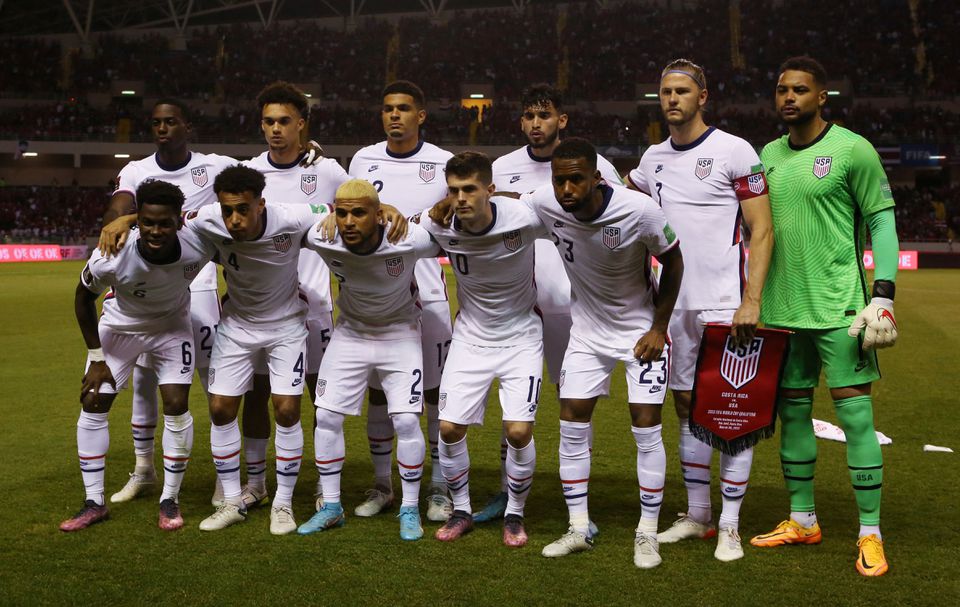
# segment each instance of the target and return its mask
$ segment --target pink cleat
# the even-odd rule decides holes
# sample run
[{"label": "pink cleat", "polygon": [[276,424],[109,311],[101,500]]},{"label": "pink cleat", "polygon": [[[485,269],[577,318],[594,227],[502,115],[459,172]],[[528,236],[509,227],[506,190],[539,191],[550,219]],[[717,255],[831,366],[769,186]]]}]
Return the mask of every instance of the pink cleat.
[{"label": "pink cleat", "polygon": [[86,500],[82,509],[75,515],[71,518],[64,521],[60,524],[60,530],[66,532],[78,531],[109,518],[109,509],[104,505],[99,505],[92,500]]},{"label": "pink cleat", "polygon": [[503,544],[509,547],[520,547],[525,546],[528,540],[528,536],[525,530],[523,522],[523,517],[513,514],[509,514],[504,518],[503,537]]},{"label": "pink cleat", "polygon": [[183,528],[184,522],[178,504],[174,499],[169,498],[160,502],[158,525],[160,529],[167,531],[173,531]]},{"label": "pink cleat", "polygon": [[438,541],[452,542],[473,530],[473,520],[472,515],[460,510],[455,510],[445,524],[436,531],[435,536]]}]

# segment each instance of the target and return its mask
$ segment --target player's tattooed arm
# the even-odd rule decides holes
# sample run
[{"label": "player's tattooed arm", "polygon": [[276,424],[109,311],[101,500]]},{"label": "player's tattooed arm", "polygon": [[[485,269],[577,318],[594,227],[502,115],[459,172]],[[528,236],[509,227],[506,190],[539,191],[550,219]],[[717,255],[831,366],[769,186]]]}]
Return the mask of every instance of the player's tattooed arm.
[{"label": "player's tattooed arm", "polygon": [[744,219],[750,231],[750,259],[748,279],[744,291],[742,302],[734,315],[731,328],[731,334],[738,345],[747,344],[753,339],[760,315],[761,299],[772,253],[774,239],[769,199],[767,195],[763,195],[744,200],[740,203]]},{"label": "player's tattooed arm", "polygon": [[103,256],[108,258],[118,252],[126,243],[131,227],[136,224],[137,218],[136,212],[118,217],[102,228],[99,238],[98,247]]},{"label": "player's tattooed arm", "polygon": [[653,321],[650,330],[640,338],[634,348],[634,355],[643,362],[650,362],[660,358],[666,341],[668,325],[678,296],[683,273],[683,258],[678,244],[658,256],[658,260],[662,267]]},{"label": "player's tattooed arm", "polygon": [[116,385],[111,371],[102,357],[102,348],[97,327],[97,319],[96,302],[99,295],[89,290],[82,282],[78,282],[75,293],[75,313],[84,341],[90,353],[91,362],[82,379],[81,401],[87,393],[93,392],[97,396],[100,386],[104,383],[111,384],[115,390]]}]

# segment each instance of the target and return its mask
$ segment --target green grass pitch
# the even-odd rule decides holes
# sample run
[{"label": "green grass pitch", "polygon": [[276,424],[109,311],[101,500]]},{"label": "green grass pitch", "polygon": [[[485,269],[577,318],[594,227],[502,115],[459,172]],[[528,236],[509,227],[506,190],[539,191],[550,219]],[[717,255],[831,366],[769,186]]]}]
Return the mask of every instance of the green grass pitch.
[{"label": "green grass pitch", "polygon": [[[632,564],[632,536],[639,514],[634,445],[629,429],[622,374],[618,371],[611,398],[597,406],[590,512],[602,531],[594,551],[557,560],[542,559],[539,549],[565,531],[567,517],[557,478],[558,406],[553,388],[545,385],[537,427],[538,467],[526,514],[531,543],[520,551],[502,547],[499,525],[483,526],[451,546],[432,539],[437,524],[426,524],[426,538],[416,543],[400,542],[393,514],[364,520],[350,515],[372,477],[362,419],[349,419],[343,489],[348,518],[345,528],[308,537],[268,535],[268,511],[254,511],[247,522],[219,533],[201,534],[196,525],[209,513],[213,479],[205,398],[195,382],[190,404],[196,423],[195,448],[181,496],[187,528],[170,534],[156,529],[157,494],[111,508],[112,520],[79,533],[62,534],[56,526],[80,507],[84,494],[76,460],[75,431],[84,347],[73,316],[72,300],[80,262],[0,265],[0,312],[6,320],[0,328],[0,488],[3,528],[0,543],[0,604],[204,604],[545,605],[958,604],[958,523],[960,446],[957,372],[960,367],[960,272],[941,270],[899,273],[897,307],[901,336],[897,347],[880,354],[884,378],[874,387],[876,426],[895,440],[884,449],[886,470],[881,518],[891,570],[884,578],[865,580],[855,573],[857,514],[841,444],[820,441],[817,501],[824,537],[822,545],[761,550],[745,545],[746,558],[731,564],[713,559],[714,542],[694,541],[662,547],[663,566],[640,572]],[[744,541],[785,519],[789,506],[778,466],[777,438],[759,445],[740,524]],[[498,408],[490,407],[487,426],[471,430],[472,494],[477,507],[498,487]],[[121,488],[132,465],[128,391],[118,399],[111,417],[111,444],[106,477],[108,494]],[[660,525],[664,529],[686,505],[676,454],[676,419],[669,401],[663,416],[669,475]],[[294,501],[298,522],[310,516],[315,470],[305,463]],[[311,407],[304,399],[305,462],[312,456]],[[815,416],[836,420],[824,390],[817,392]],[[957,454],[922,452],[925,443],[953,446]],[[719,498],[714,488],[715,516],[719,514]]]}]

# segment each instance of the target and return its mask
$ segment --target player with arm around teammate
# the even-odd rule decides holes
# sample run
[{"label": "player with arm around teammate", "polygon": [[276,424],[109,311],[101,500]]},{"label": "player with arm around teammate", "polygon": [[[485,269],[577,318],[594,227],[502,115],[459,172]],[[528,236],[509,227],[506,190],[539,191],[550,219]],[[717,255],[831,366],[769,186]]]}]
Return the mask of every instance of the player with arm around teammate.
[{"label": "player with arm around teammate", "polygon": [[[164,460],[164,486],[160,501],[159,526],[165,530],[176,530],[184,525],[177,498],[193,444],[193,421],[188,409],[189,390],[194,370],[195,354],[191,325],[189,285],[213,255],[213,249],[193,233],[179,228],[183,194],[175,185],[148,179],[136,189],[139,227],[130,237],[130,245],[108,260],[95,250],[83,271],[75,295],[76,317],[89,352],[81,392],[82,410],[77,425],[78,456],[87,497],[83,509],[60,525],[62,531],[78,531],[109,517],[104,500],[105,460],[109,445],[108,413],[119,389],[124,389],[139,356],[147,354],[159,381],[164,410],[163,456]],[[111,288],[98,323],[95,303],[101,291]]]}]

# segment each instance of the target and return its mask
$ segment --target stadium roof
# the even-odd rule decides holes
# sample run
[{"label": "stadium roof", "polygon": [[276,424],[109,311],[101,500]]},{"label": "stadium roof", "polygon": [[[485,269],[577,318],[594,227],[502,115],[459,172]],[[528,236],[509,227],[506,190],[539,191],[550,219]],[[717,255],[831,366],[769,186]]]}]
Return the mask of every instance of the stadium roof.
[{"label": "stadium roof", "polygon": [[550,0],[35,0],[28,2],[13,0],[0,0],[0,36],[78,33],[82,37],[92,32],[155,27],[174,27],[181,29],[186,26],[224,24],[242,22],[259,22],[267,25],[278,20],[344,17],[397,13],[424,12],[437,16],[446,11],[466,8],[509,7],[522,8],[532,4],[546,4]]}]

